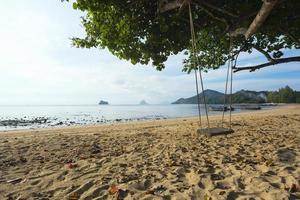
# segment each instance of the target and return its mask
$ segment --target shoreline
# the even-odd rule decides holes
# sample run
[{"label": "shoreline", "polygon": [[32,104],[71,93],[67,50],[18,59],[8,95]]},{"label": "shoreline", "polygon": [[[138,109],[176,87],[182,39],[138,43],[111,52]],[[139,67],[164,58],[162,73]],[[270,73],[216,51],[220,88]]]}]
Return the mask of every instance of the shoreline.
[{"label": "shoreline", "polygon": [[[300,105],[290,105],[276,109],[234,114],[232,118],[232,127],[236,132],[225,136],[208,137],[195,133],[199,126],[197,117],[108,125],[104,125],[9,132],[0,134],[0,199],[69,199],[74,196],[78,199],[115,199],[120,196],[127,200],[134,199],[175,199],[242,199],[263,199],[267,200],[282,199],[296,199],[300,197],[300,122]],[[210,121],[213,126],[217,126],[220,122],[222,116],[211,116]]]},{"label": "shoreline", "polygon": [[[178,120],[198,119],[197,115],[193,116],[179,117],[169,117],[157,119],[135,119],[124,121],[116,121],[114,120],[110,122],[98,123],[83,124],[63,125],[59,126],[37,127],[38,128],[34,127],[11,129],[5,130],[0,130],[0,134],[6,133],[19,132],[25,132],[49,130],[76,128],[83,128],[108,126],[122,124],[128,124],[143,123],[159,121]],[[279,104],[276,106],[271,106],[267,108],[269,109],[253,110],[245,110],[237,112],[232,112],[232,116],[250,113],[258,113],[276,109],[287,108],[291,106],[297,106],[297,104]],[[213,118],[222,116],[222,111],[217,113],[209,114],[209,118]],[[202,120],[206,120],[204,112],[201,117]],[[229,111],[225,112],[225,119],[228,114],[229,116]]]}]

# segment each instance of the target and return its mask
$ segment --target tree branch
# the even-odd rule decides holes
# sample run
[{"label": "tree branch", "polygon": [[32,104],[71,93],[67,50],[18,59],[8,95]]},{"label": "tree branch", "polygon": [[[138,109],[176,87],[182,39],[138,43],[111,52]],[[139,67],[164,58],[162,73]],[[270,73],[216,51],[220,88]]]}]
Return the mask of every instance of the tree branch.
[{"label": "tree branch", "polygon": [[210,8],[218,11],[223,14],[225,14],[231,17],[238,18],[239,16],[230,12],[226,10],[213,5],[208,3],[204,0],[197,0],[195,1],[206,6]]},{"label": "tree branch", "polygon": [[254,44],[251,44],[251,48],[252,47],[264,55],[267,59],[267,60],[271,62],[271,61],[275,61],[274,60],[269,53],[262,49],[258,46]]},{"label": "tree branch", "polygon": [[158,11],[161,13],[171,10],[181,7],[183,3],[183,0],[172,0],[174,1],[168,0],[160,0],[159,2],[159,6]]},{"label": "tree branch", "polygon": [[244,35],[246,33],[247,29],[242,27],[238,28],[237,28],[233,31],[229,32],[229,34],[231,37],[235,37],[240,35]]},{"label": "tree branch", "polygon": [[202,5],[198,3],[195,3],[190,0],[160,0],[159,3],[159,7],[158,11],[161,13],[174,9],[178,8],[182,6],[186,3],[190,3],[198,5],[201,8],[210,16],[215,19],[224,23],[228,26],[228,24],[229,24],[227,20],[223,18],[215,16],[212,12],[207,9]]},{"label": "tree branch", "polygon": [[300,56],[295,56],[297,57],[292,57],[277,59],[273,59],[273,61],[258,65],[245,67],[236,67],[234,68],[234,72],[242,71],[245,70],[249,70],[251,72],[255,71],[255,70],[270,66],[284,63],[293,62],[300,62]]},{"label": "tree branch", "polygon": [[256,15],[257,13],[257,11],[255,11],[240,17],[236,22],[235,20],[233,27],[235,27],[235,30],[230,30],[229,34],[231,37],[235,37],[241,35],[245,35],[246,31],[247,33],[247,28],[243,27],[239,27],[242,21],[246,20],[251,17]]},{"label": "tree branch", "polygon": [[203,9],[203,11],[205,11],[208,15],[216,20],[223,22],[228,28],[229,26],[229,22],[224,18],[219,17],[215,16],[212,12],[205,8],[203,5],[197,4],[199,7]]},{"label": "tree branch", "polygon": [[262,25],[271,12],[273,8],[276,4],[278,0],[263,0],[264,2],[261,8],[257,14],[255,18],[249,27],[246,33],[245,34],[245,38],[247,39],[251,37]]}]

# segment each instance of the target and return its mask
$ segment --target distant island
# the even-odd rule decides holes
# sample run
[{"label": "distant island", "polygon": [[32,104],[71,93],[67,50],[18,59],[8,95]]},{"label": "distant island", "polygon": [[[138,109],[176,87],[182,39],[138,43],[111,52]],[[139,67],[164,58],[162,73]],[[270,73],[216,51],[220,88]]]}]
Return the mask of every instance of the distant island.
[{"label": "distant island", "polygon": [[138,104],[143,105],[148,105],[148,103],[144,100],[143,100]]},{"label": "distant island", "polygon": [[106,105],[110,104],[106,101],[100,100],[101,101],[97,104],[102,105]]},{"label": "distant island", "polygon": [[[232,103],[299,103],[300,101],[300,92],[292,90],[289,86],[284,87],[286,88],[281,88],[277,91],[259,91],[241,90],[234,93],[233,92],[232,99]],[[207,104],[223,104],[224,102],[224,93],[213,90],[208,89],[204,91],[205,96]],[[172,103],[173,104],[197,104],[198,102],[197,95],[187,98],[181,98]],[[204,102],[202,93],[200,93],[199,96],[200,103],[203,104]],[[229,102],[229,95],[226,96],[226,97],[228,101],[226,102]]]}]

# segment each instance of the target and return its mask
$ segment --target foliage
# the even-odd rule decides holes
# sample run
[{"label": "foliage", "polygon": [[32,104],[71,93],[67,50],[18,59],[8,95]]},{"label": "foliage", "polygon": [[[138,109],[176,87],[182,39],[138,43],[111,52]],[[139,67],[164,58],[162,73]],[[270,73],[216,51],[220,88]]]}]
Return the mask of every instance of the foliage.
[{"label": "foliage", "polygon": [[269,92],[268,96],[267,97],[267,101],[270,103],[279,103],[280,101],[280,100],[279,96],[278,91],[273,91],[275,92]]},{"label": "foliage", "polygon": [[300,91],[296,91],[296,103],[300,103]]},{"label": "foliage", "polygon": [[[170,55],[185,51],[189,55],[187,60],[184,61],[184,71],[190,72],[193,68],[190,55],[190,30],[188,18],[188,11],[187,7],[183,7],[180,11],[177,9],[162,13],[158,13],[159,0],[76,0],[73,4],[74,9],[83,11],[87,14],[82,18],[82,23],[85,29],[86,35],[84,38],[73,38],[73,43],[76,47],[89,48],[106,48],[113,54],[122,59],[130,60],[134,64],[138,63],[145,64],[152,63],[159,71],[165,67],[164,63]],[[193,15],[198,46],[198,54],[200,58],[199,66],[205,69],[211,68],[215,69],[224,64],[230,56],[229,48],[230,44],[229,33],[233,32],[241,28],[246,28],[250,25],[262,4],[262,0],[253,0],[249,1],[241,0],[212,0],[208,1],[200,0],[193,0],[192,5]],[[263,27],[260,28],[257,33],[247,41],[241,36],[232,39],[232,52],[235,53],[240,50],[251,52],[254,46],[264,51],[269,54],[274,58],[279,58],[283,56],[283,48],[300,48],[299,40],[300,36],[300,0],[289,0],[287,1],[280,1],[266,21]]]},{"label": "foliage", "polygon": [[288,86],[287,86],[283,88],[278,89],[280,90],[279,91],[269,92],[268,96],[267,97],[267,101],[271,103],[300,103],[299,94],[300,92],[295,91]]},{"label": "foliage", "polygon": [[[234,103],[264,103],[266,102],[265,95],[266,97],[266,92],[258,92],[245,90],[241,90],[233,94],[232,101]],[[227,101],[228,103],[229,101],[229,96]]]}]

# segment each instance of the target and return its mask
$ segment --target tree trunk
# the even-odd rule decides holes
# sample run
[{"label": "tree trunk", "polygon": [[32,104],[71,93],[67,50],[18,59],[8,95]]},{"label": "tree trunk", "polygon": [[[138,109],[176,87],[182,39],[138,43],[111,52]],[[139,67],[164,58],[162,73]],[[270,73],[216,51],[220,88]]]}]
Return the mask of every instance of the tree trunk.
[{"label": "tree trunk", "polygon": [[253,35],[262,25],[271,12],[273,8],[276,4],[279,1],[277,0],[263,0],[264,2],[261,8],[245,34],[245,38],[247,39]]},{"label": "tree trunk", "polygon": [[185,0],[160,0],[159,3],[159,9],[158,9],[160,13],[161,13],[171,10],[181,7],[184,1]]}]

